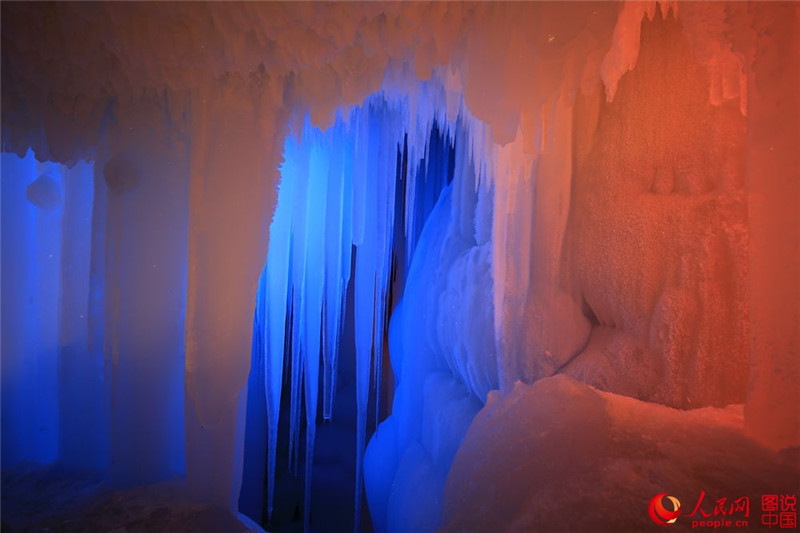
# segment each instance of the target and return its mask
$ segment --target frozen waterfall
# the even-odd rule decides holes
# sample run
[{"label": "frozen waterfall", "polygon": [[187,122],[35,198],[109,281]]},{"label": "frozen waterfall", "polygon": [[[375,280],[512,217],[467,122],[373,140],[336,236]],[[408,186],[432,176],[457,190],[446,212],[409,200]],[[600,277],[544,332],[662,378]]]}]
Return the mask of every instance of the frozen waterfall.
[{"label": "frozen waterfall", "polygon": [[[459,95],[447,92],[439,82],[424,83],[412,97],[377,93],[349,111],[339,112],[333,125],[323,132],[308,119],[287,137],[276,209],[271,223],[268,256],[258,289],[254,350],[262,350],[263,372],[267,406],[268,512],[273,513],[278,426],[283,383],[289,384],[289,467],[296,469],[300,443],[301,417],[305,411],[305,491],[304,524],[308,530],[314,444],[320,392],[323,419],[332,417],[341,336],[347,304],[354,306],[357,422],[355,509],[356,531],[359,523],[368,407],[372,400],[377,418],[384,347],[390,315],[407,282],[416,287],[427,276],[440,285],[440,292],[431,292],[432,308],[454,308],[418,325],[439,328],[430,340],[441,345],[452,343],[458,350],[419,351],[430,360],[420,366],[398,349],[391,354],[396,381],[410,393],[394,398],[396,417],[415,416],[417,401],[405,404],[422,390],[408,389],[413,382],[421,385],[431,370],[449,367],[481,401],[489,389],[498,387],[492,325],[491,250],[493,184],[485,177],[489,166],[484,159],[488,140],[484,125],[469,115]],[[478,287],[447,287],[445,272],[428,271],[427,254],[462,280],[481,269],[484,283]],[[470,308],[463,305],[479,304],[483,330],[468,332]],[[424,228],[430,215],[437,245],[425,245]],[[419,265],[413,281],[409,269],[416,256]],[[353,302],[346,299],[349,283],[353,283]],[[446,210],[447,217],[433,217],[435,210]],[[469,351],[487,341],[480,354]],[[472,338],[455,341],[464,334]]]}]

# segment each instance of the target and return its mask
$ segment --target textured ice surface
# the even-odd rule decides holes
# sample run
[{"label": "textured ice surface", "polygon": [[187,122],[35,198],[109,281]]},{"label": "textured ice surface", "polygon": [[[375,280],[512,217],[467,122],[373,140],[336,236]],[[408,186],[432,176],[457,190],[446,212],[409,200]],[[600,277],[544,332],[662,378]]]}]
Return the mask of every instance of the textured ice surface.
[{"label": "textured ice surface", "polygon": [[61,165],[37,163],[32,152],[21,158],[3,152],[2,157],[2,266],[2,314],[3,318],[2,343],[2,459],[4,468],[22,461],[49,463],[58,459],[60,438],[58,392],[59,372],[59,296],[62,243],[60,236],[62,211],[59,200],[47,210],[40,200],[47,196],[44,192],[30,192],[38,186],[60,193],[62,173]]},{"label": "textured ice surface", "polygon": [[[317,409],[321,402],[323,418],[330,418],[336,384],[339,343],[348,284],[353,282],[357,397],[356,518],[360,515],[363,455],[366,439],[369,392],[374,387],[375,412],[379,412],[381,366],[393,268],[405,272],[407,258],[420,256],[418,268],[402,279],[407,291],[426,290],[428,301],[413,309],[427,309],[417,324],[426,330],[425,346],[394,352],[393,356],[400,385],[417,403],[423,392],[427,369],[410,375],[420,358],[428,358],[426,369],[448,365],[462,383],[462,396],[482,398],[497,384],[492,322],[491,253],[487,225],[491,203],[477,199],[491,195],[486,183],[478,185],[474,170],[483,154],[473,155],[469,128],[474,121],[464,110],[449,123],[444,115],[444,88],[439,80],[420,85],[412,100],[379,93],[337,120],[324,133],[306,121],[301,131],[289,135],[285,148],[277,206],[270,229],[270,246],[257,300],[256,327],[264,331],[262,348],[268,412],[268,511],[273,507],[277,423],[285,355],[290,361],[290,460],[305,452],[305,521],[308,527]],[[305,451],[300,451],[301,390],[303,394],[306,430]],[[449,460],[437,456],[440,466],[438,486],[442,485]],[[401,407],[403,420],[423,413]],[[283,332],[291,332],[290,350],[286,353]],[[428,270],[426,257],[432,258],[440,266]],[[447,444],[450,457],[458,444]],[[356,259],[351,273],[350,249]],[[451,352],[454,341],[462,335],[456,350]],[[406,247],[394,245],[396,235]]]},{"label": "textured ice surface", "polygon": [[715,501],[727,497],[728,507],[733,500],[745,496],[750,497],[749,527],[760,526],[761,494],[794,494],[800,474],[796,454],[776,456],[745,435],[741,405],[684,411],[597,390],[561,375],[528,385],[517,384],[507,397],[493,392],[485,408],[477,415],[457,454],[445,488],[443,508],[443,530],[644,531],[656,527],[647,515],[647,504],[654,495],[665,492],[680,500],[682,512],[674,527],[690,531],[692,518],[688,518],[704,490],[703,513],[713,516]]},{"label": "textured ice surface", "polygon": [[[798,6],[792,3],[599,2],[311,4],[270,2],[241,4],[3,3],[2,150],[68,163],[90,156],[97,168],[91,214],[88,345],[70,377],[54,378],[55,344],[79,331],[73,322],[61,327],[59,314],[88,300],[75,292],[55,302],[56,280],[70,271],[48,264],[48,253],[72,258],[47,213],[31,204],[3,161],[3,387],[4,459],[8,423],[36,442],[22,448],[49,461],[59,457],[53,420],[61,416],[51,395],[35,396],[29,382],[70,395],[102,362],[107,388],[91,385],[108,406],[116,479],[158,478],[183,470],[197,498],[234,506],[240,482],[253,300],[271,243],[267,230],[275,205],[277,172],[288,133],[302,141],[305,117],[321,128],[341,123],[377,147],[372,157],[328,161],[328,170],[344,165],[341,211],[335,201],[337,180],[327,181],[324,222],[326,257],[334,257],[340,219],[341,269],[325,268],[322,301],[341,299],[336,279],[358,285],[360,398],[378,365],[366,366],[382,324],[368,313],[381,311],[390,248],[411,288],[389,325],[392,362],[399,381],[394,400],[400,408],[376,438],[398,441],[374,456],[382,473],[401,463],[429,474],[437,468],[438,440],[424,440],[423,414],[452,402],[424,393],[431,374],[445,371],[477,401],[495,384],[508,394],[517,378],[528,383],[560,371],[607,390],[683,407],[745,402],[748,430],[775,449],[798,444],[798,271],[797,169]],[[409,167],[426,157],[434,117],[448,139],[458,138],[449,220],[432,225],[425,245],[422,214],[401,219],[404,243],[383,241],[392,210],[368,199],[391,198],[390,183],[367,179],[396,156],[379,137],[407,133]],[[295,313],[288,337],[302,339],[318,322],[291,290],[319,301],[318,285],[289,286],[288,278],[308,281],[308,249],[299,262],[288,256],[278,262],[274,290],[264,278],[264,290]],[[323,306],[319,314],[323,418],[334,392],[337,306]],[[380,89],[402,117],[374,136],[368,121],[348,120],[352,108]],[[371,502],[389,514],[411,507],[398,496],[389,503],[390,481],[366,475],[380,486]],[[429,250],[427,271],[441,258],[448,272],[412,275],[415,247]],[[405,190],[405,202],[432,209],[437,195],[414,186]],[[267,317],[262,308],[265,336],[281,350],[280,316]],[[8,385],[8,360],[42,369]],[[307,395],[296,373],[294,440],[299,436],[301,405]],[[275,365],[264,378],[273,400],[282,378]],[[355,257],[362,270],[347,278],[352,242],[366,252]],[[42,318],[28,330],[16,328],[28,318],[27,300]],[[414,349],[435,359],[423,363],[403,356]],[[470,286],[470,277],[484,284],[491,259],[491,288]],[[437,289],[437,298],[416,294],[426,289],[415,276]],[[42,358],[26,359],[20,337]],[[29,420],[42,416],[45,430],[35,434]],[[481,313],[466,313],[465,302],[482,302]],[[462,109],[475,118],[459,133]],[[7,391],[17,391],[24,403],[6,403]],[[87,228],[78,224],[69,238],[84,239]],[[462,342],[467,330],[475,330],[476,343]],[[8,418],[8,406],[31,406]],[[277,245],[290,255],[294,238]],[[46,171],[29,172],[25,186]],[[65,214],[70,190],[62,186]],[[27,296],[22,287],[45,287]],[[418,88],[430,75],[439,81]]]}]

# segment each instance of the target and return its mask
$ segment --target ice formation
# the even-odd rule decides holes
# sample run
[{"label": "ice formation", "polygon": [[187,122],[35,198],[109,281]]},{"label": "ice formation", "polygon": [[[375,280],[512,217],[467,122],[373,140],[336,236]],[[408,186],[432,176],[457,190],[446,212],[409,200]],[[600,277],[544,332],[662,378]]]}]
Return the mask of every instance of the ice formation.
[{"label": "ice formation", "polygon": [[[724,516],[715,507],[722,504],[725,520],[744,520],[749,528],[758,529],[761,525],[760,501],[762,494],[783,493],[793,494],[797,487],[798,466],[790,456],[776,456],[745,436],[741,406],[684,411],[611,393],[601,392],[562,375],[525,385],[519,382],[506,397],[493,392],[485,408],[476,416],[456,457],[443,495],[443,531],[486,530],[597,531],[645,531],[658,529],[645,512],[649,500],[664,489],[681,501],[682,513],[672,528],[687,531],[699,526],[691,524],[707,517],[717,521]],[[742,497],[750,499],[748,513],[731,511],[731,504]],[[700,509],[690,516],[704,492]],[[687,472],[702,472],[700,480]],[[497,471],[505,473],[503,481],[498,480]]]},{"label": "ice formation", "polygon": [[[378,93],[336,120],[324,133],[306,119],[301,130],[287,137],[276,211],[270,227],[270,247],[259,287],[256,322],[261,339],[269,421],[268,510],[272,512],[278,422],[285,351],[291,369],[290,458],[296,466],[302,389],[306,416],[305,524],[308,528],[315,430],[320,389],[324,420],[330,418],[336,386],[338,351],[348,283],[354,283],[355,334],[357,398],[356,530],[360,513],[363,454],[365,446],[369,392],[373,383],[376,417],[379,410],[381,368],[393,277],[398,270],[407,296],[425,290],[427,301],[412,304],[411,309],[425,309],[426,343],[396,351],[398,397],[418,395],[430,370],[445,365],[464,380],[465,386],[480,398],[497,385],[491,310],[491,183],[486,175],[485,146],[474,141],[485,137],[484,127],[467,113],[458,90],[447,91],[439,74],[409,95]],[[425,282],[429,258],[438,258],[434,276]],[[419,359],[427,359],[425,371],[411,369]],[[483,327],[480,335],[468,331],[472,326]],[[318,387],[320,360],[323,366],[322,383]],[[404,413],[410,409],[397,403],[395,408]],[[419,351],[419,356],[405,357],[408,352]],[[285,343],[284,332],[292,337]]]},{"label": "ice formation", "polygon": [[[290,465],[306,464],[305,499],[309,500],[317,421],[333,417],[347,306],[354,314],[357,426],[356,521],[363,483],[373,523],[378,531],[456,527],[472,493],[457,494],[456,478],[474,475],[464,463],[489,445],[487,417],[528,393],[524,386],[560,374],[606,392],[681,409],[745,404],[736,430],[777,451],[800,443],[798,408],[798,264],[797,88],[800,84],[799,7],[792,3],[634,2],[222,4],[3,3],[2,104],[2,350],[3,468],[29,460],[101,469],[113,484],[132,485],[184,476],[192,498],[237,510],[240,488],[256,521],[278,489],[263,473],[274,474],[282,396],[289,404]],[[591,411],[588,388],[559,377],[538,386]],[[650,410],[601,393],[606,410]],[[693,412],[668,411],[674,423],[693,425]],[[495,389],[513,399],[483,406]],[[314,528],[313,504],[303,506],[305,526]],[[368,445],[372,407],[381,421]],[[395,383],[381,383],[389,359]]]}]

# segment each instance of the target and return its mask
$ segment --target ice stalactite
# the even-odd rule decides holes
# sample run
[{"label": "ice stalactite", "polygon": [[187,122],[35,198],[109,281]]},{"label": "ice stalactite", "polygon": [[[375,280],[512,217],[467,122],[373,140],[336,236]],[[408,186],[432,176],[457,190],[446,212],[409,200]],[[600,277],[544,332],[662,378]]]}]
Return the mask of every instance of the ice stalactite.
[{"label": "ice stalactite", "polygon": [[[267,260],[268,267],[264,270],[259,286],[259,307],[262,311],[264,339],[263,343],[264,357],[264,371],[268,426],[268,471],[274,473],[276,460],[277,435],[283,374],[283,364],[288,303],[290,271],[291,227],[293,202],[285,201],[277,205],[271,228],[271,237]],[[280,194],[284,197],[293,199],[295,180],[287,179],[280,184]],[[292,164],[294,160],[290,151],[297,146],[287,142],[286,155],[283,171],[290,175],[293,170]],[[274,490],[274,475],[270,475],[268,483],[268,509],[270,516],[273,508]]]},{"label": "ice stalactite", "polygon": [[[473,118],[463,107],[457,120],[435,123],[444,135],[432,135],[420,170],[409,178],[408,187],[417,190],[413,206],[406,205],[406,212],[426,213],[414,221],[421,230],[410,246],[413,250],[402,295],[389,324],[389,342],[397,386],[393,397],[392,414],[380,425],[366,452],[365,482],[375,531],[433,531],[439,525],[440,503],[445,479],[456,451],[470,422],[490,390],[498,387],[493,298],[492,234],[497,153],[488,127]],[[422,179],[430,179],[434,190],[441,186],[441,194],[418,187]]]},{"label": "ice stalactite", "polygon": [[[455,136],[461,115],[446,118],[443,105],[433,105],[423,97],[398,97],[379,92],[346,113],[340,111],[333,125],[323,132],[311,124],[309,118],[286,139],[277,207],[270,228],[270,245],[257,299],[256,326],[267,341],[253,344],[264,353],[253,360],[263,360],[268,422],[268,508],[271,516],[273,510],[277,437],[284,364],[289,371],[289,466],[296,471],[301,453],[305,453],[305,489],[304,526],[309,526],[311,484],[318,403],[322,403],[322,419],[331,419],[336,389],[337,365],[345,308],[353,306],[356,371],[356,449],[355,526],[358,530],[363,480],[363,459],[368,429],[367,413],[371,401],[379,418],[380,382],[394,272],[405,272],[425,222],[441,192],[454,178]],[[300,432],[305,412],[305,451],[301,451]],[[349,283],[353,282],[353,301],[346,302]],[[397,235],[404,250],[393,243]],[[473,190],[477,183],[471,180],[467,188]]]},{"label": "ice stalactite", "polygon": [[345,301],[345,292],[350,279],[350,274],[352,247],[352,181],[353,159],[352,142],[344,136],[344,125],[338,121],[333,135],[327,192],[329,201],[326,209],[325,238],[325,255],[329,268],[325,268],[325,298],[323,343],[323,416],[327,421],[332,417],[333,403],[336,387],[336,380],[340,333]]}]

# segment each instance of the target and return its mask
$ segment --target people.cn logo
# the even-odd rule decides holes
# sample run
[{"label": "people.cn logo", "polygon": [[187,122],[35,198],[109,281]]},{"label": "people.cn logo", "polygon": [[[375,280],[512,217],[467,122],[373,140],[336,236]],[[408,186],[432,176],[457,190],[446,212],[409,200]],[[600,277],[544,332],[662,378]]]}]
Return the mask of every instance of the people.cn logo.
[{"label": "people.cn logo", "polygon": [[[665,493],[661,493],[653,497],[650,501],[648,511],[651,518],[655,524],[662,525],[674,524],[680,513],[680,503],[678,499]],[[670,502],[673,508],[670,512],[663,504],[665,498]]]}]

